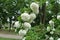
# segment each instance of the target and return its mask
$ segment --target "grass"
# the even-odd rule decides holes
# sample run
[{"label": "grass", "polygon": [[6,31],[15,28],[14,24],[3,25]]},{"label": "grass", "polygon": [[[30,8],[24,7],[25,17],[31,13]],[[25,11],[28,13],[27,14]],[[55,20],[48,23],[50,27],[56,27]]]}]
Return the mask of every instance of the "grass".
[{"label": "grass", "polygon": [[0,36],[0,40],[16,40],[18,39],[14,39],[6,38],[1,38]]}]

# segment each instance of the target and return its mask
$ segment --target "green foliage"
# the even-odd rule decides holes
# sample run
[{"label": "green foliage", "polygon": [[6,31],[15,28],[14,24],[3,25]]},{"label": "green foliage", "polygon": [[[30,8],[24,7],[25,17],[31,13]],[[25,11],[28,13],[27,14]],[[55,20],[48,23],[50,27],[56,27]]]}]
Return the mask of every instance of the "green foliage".
[{"label": "green foliage", "polygon": [[45,40],[45,38],[46,28],[42,25],[33,27],[32,28],[30,31],[28,31],[26,38],[26,40]]}]

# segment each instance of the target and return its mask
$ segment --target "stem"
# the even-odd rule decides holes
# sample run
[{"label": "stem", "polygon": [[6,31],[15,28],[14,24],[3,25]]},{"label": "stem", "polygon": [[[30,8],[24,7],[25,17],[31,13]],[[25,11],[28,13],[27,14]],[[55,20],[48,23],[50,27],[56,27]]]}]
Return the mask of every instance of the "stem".
[{"label": "stem", "polygon": [[10,16],[10,24],[9,33],[11,30],[11,21],[12,21]]}]

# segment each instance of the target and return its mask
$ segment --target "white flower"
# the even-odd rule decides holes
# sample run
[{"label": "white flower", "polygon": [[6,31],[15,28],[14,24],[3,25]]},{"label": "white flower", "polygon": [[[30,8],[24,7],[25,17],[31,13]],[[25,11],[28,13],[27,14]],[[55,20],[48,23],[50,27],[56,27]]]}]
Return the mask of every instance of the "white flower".
[{"label": "white flower", "polygon": [[30,6],[31,10],[37,14],[39,13],[39,5],[37,3],[33,2],[30,4]]},{"label": "white flower", "polygon": [[17,29],[15,29],[15,32],[17,32]]},{"label": "white flower", "polygon": [[46,0],[46,6],[50,5],[49,4],[48,0],[47,2]]},{"label": "white flower", "polygon": [[60,4],[60,0],[57,0],[57,3]]},{"label": "white flower", "polygon": [[12,21],[12,25],[14,22],[16,21]]},{"label": "white flower", "polygon": [[50,37],[49,40],[54,40],[54,38],[52,37]]},{"label": "white flower", "polygon": [[47,30],[48,31],[50,31],[50,27],[48,25]]},{"label": "white flower", "polygon": [[55,28],[53,28],[52,31],[55,31]]},{"label": "white flower", "polygon": [[36,14],[32,13],[30,15],[30,19],[34,20],[36,18]]},{"label": "white flower", "polygon": [[26,30],[22,30],[22,28],[19,32],[20,37],[21,36],[25,36],[27,32]]},{"label": "white flower", "polygon": [[19,28],[20,26],[20,25],[19,21],[16,21],[14,25],[14,27]]},{"label": "white flower", "polygon": [[59,40],[60,40],[60,38],[56,39]]},{"label": "white flower", "polygon": [[13,19],[16,17],[12,16],[12,20]]},{"label": "white flower", "polygon": [[57,15],[57,19],[60,20],[60,15]]},{"label": "white flower", "polygon": [[21,40],[25,40],[27,38],[25,37]]},{"label": "white flower", "polygon": [[51,31],[50,34],[54,34],[54,31]]},{"label": "white flower", "polygon": [[49,23],[51,27],[54,27],[54,21],[50,20]]},{"label": "white flower", "polygon": [[30,23],[26,22],[23,24],[23,25],[25,29],[30,29],[31,27]]},{"label": "white flower", "polygon": [[28,13],[25,13],[21,14],[21,19],[24,21],[29,21],[30,19],[30,15]]},{"label": "white flower", "polygon": [[10,20],[11,19],[7,18],[7,22],[10,22]]}]

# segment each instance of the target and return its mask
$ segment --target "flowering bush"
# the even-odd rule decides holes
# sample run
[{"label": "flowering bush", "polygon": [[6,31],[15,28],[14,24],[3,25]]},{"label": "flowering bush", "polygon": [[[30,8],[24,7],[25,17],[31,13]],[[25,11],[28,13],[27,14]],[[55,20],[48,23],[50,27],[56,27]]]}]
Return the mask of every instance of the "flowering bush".
[{"label": "flowering bush", "polygon": [[[19,34],[19,35],[23,36],[22,39],[22,40],[26,40],[24,39],[29,40],[60,40],[60,1],[58,0],[50,0],[52,1],[48,0],[11,0],[13,1],[9,0],[8,1],[6,0],[1,0],[0,3],[0,25],[3,25],[1,24],[5,25],[2,27],[4,27],[5,30],[5,27],[4,26],[9,27],[8,29],[10,30],[10,29],[14,28],[16,33],[17,30]],[[14,26],[12,26],[13,23]],[[9,23],[7,24],[4,23]],[[18,16],[18,20],[17,18]],[[24,12],[25,11],[27,12]]]},{"label": "flowering bush", "polygon": [[[19,35],[23,36],[22,40],[24,39],[25,40],[24,36],[25,36],[29,29],[31,29],[31,24],[29,23],[32,23],[36,17],[37,16],[35,15],[39,13],[39,5],[33,2],[30,6],[30,7],[33,12],[34,13],[29,14],[26,12],[25,11],[22,15],[21,13],[21,21],[22,19],[23,23],[20,23],[24,25],[20,25],[24,28],[24,30],[20,30],[19,33]],[[35,6],[36,6],[36,7],[35,8]],[[35,13],[36,13],[36,14],[35,14]]]}]

